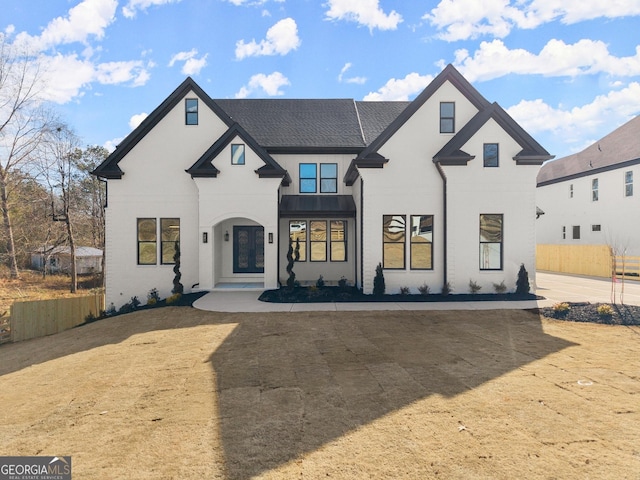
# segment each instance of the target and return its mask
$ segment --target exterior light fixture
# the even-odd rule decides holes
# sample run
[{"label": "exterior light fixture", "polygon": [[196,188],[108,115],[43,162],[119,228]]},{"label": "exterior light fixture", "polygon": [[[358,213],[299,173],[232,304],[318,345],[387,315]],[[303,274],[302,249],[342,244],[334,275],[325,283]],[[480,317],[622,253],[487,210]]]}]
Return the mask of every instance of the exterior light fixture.
[{"label": "exterior light fixture", "polygon": [[273,234],[274,233],[270,232],[268,234],[268,243],[271,244],[273,243]]},{"label": "exterior light fixture", "polygon": [[208,243],[208,232],[203,232],[202,235],[202,243]]},{"label": "exterior light fixture", "polygon": [[224,237],[224,241],[228,242],[229,240],[229,234],[228,230],[226,231],[225,232]]}]

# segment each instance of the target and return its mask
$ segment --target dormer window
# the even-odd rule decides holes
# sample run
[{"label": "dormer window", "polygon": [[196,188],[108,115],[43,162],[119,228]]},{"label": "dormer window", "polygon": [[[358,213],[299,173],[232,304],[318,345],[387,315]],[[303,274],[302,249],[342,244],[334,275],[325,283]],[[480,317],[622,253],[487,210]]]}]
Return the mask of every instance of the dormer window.
[{"label": "dormer window", "polygon": [[455,133],[455,102],[440,102],[440,133]]},{"label": "dormer window", "polygon": [[198,99],[185,99],[185,125],[198,125]]}]

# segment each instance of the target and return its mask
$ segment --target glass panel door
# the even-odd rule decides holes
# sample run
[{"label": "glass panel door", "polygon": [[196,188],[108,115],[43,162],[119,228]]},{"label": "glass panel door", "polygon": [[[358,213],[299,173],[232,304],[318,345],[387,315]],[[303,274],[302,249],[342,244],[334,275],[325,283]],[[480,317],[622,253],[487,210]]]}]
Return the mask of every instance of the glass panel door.
[{"label": "glass panel door", "polygon": [[234,226],[233,233],[233,273],[264,273],[264,229],[260,226]]}]

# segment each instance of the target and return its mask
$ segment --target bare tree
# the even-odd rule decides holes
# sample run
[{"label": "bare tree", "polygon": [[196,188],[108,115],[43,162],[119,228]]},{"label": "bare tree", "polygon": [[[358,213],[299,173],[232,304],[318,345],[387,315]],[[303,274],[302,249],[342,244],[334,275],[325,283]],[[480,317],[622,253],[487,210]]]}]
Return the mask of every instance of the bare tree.
[{"label": "bare tree", "polygon": [[10,210],[12,190],[11,172],[28,170],[30,157],[40,142],[46,122],[46,117],[40,107],[39,97],[41,76],[37,61],[28,51],[22,50],[8,42],[5,35],[0,32],[0,209],[2,213],[2,220],[6,241],[6,248],[11,278],[17,278],[19,274],[15,242]]},{"label": "bare tree", "polygon": [[46,136],[41,143],[39,151],[43,170],[43,175],[52,193],[52,220],[64,223],[67,243],[70,250],[70,259],[71,293],[75,293],[77,289],[76,240],[74,228],[77,201],[79,197],[78,190],[79,172],[77,168],[77,163],[81,155],[81,151],[78,146],[79,140],[67,125],[60,123],[53,127],[45,130]]}]

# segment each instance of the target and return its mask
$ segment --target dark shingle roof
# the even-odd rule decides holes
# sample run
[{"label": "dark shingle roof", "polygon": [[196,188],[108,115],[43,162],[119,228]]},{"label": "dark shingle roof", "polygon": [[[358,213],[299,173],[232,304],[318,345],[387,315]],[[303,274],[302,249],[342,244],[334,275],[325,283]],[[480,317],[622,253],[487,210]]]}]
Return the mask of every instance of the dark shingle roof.
[{"label": "dark shingle roof", "polygon": [[639,115],[582,151],[544,164],[537,177],[538,186],[549,184],[598,173],[604,171],[622,167],[636,163],[640,163],[640,115]]},{"label": "dark shingle roof", "polygon": [[368,145],[380,135],[411,103],[407,101],[357,101],[355,102],[360,118],[366,146]]}]

